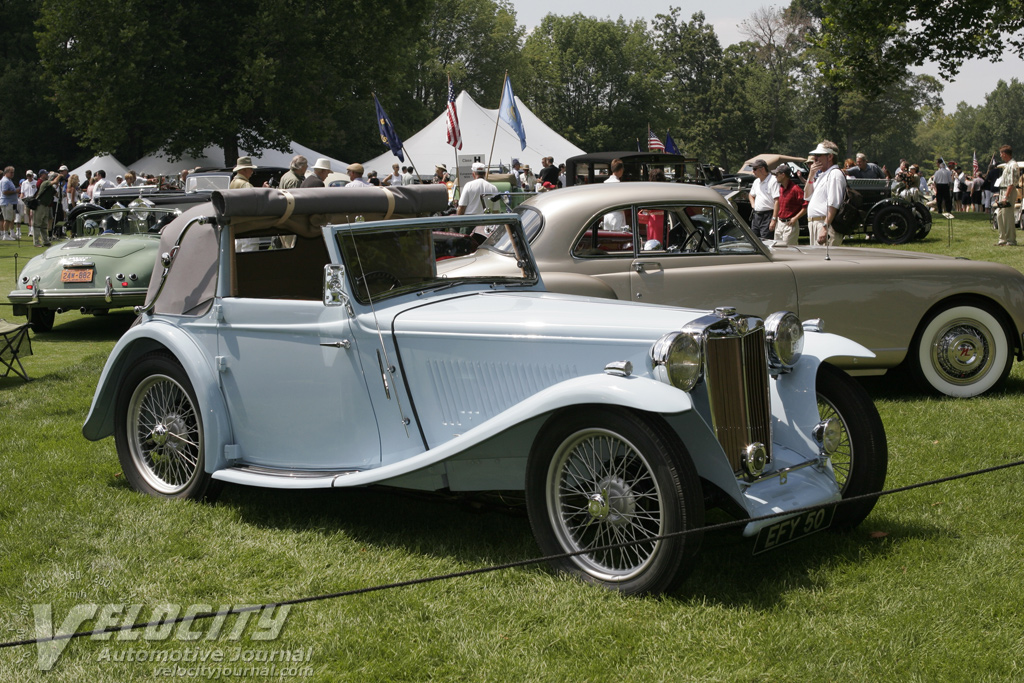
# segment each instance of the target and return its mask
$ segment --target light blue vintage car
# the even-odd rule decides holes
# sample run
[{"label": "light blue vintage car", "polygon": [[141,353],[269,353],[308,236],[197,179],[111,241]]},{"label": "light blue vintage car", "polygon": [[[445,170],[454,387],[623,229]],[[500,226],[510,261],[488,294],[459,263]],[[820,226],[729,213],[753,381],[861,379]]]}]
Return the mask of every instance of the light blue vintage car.
[{"label": "light blue vintage car", "polygon": [[[339,488],[379,484],[425,490],[524,490],[533,531],[543,554],[581,552],[554,562],[557,568],[626,593],[670,591],[692,566],[701,534],[656,538],[703,526],[706,507],[715,506],[747,519],[882,490],[887,466],[886,435],[874,406],[859,385],[823,360],[833,356],[869,356],[858,343],[820,331],[820,321],[803,322],[782,311],[763,320],[723,309],[690,310],[547,293],[516,215],[420,218],[448,204],[443,185],[385,189],[240,190],[214,193],[212,202],[189,210],[162,231],[159,263],[138,323],[122,337],[106,363],[83,432],[92,441],[113,435],[126,480],[139,491],[166,498],[210,498],[224,482],[278,488]],[[475,227],[506,232],[518,257],[518,274],[464,278],[439,274],[432,233],[467,232]],[[745,525],[757,552],[827,527],[850,528],[866,518],[875,501],[866,499]]]}]

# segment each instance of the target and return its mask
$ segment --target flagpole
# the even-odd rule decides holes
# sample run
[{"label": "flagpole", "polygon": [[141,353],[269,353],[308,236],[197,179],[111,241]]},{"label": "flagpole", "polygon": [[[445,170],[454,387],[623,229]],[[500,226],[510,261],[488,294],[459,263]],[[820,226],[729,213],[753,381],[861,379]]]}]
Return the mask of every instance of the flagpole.
[{"label": "flagpole", "polygon": [[405,156],[409,159],[409,164],[413,167],[413,171],[417,178],[419,177],[418,171],[415,166],[415,163],[412,161],[411,156],[408,152],[403,143],[402,150]]},{"label": "flagpole", "polygon": [[501,117],[500,109],[508,77],[508,72],[506,70],[501,91],[502,95],[500,100],[496,118],[494,133],[492,137],[492,144],[486,165],[485,178],[489,177],[489,166],[496,140],[496,135]]}]

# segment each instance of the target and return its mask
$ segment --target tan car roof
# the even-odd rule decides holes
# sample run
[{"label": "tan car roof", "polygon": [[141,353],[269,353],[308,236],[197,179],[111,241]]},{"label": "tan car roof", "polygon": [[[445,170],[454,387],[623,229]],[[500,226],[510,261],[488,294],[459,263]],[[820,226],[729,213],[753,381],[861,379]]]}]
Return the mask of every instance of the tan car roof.
[{"label": "tan car roof", "polygon": [[799,157],[768,153],[764,154],[760,154],[745,161],[737,173],[741,173],[748,174],[752,173],[752,165],[754,161],[759,159],[764,160],[769,170],[773,170],[780,164],[784,162],[791,162],[804,163],[807,157]]}]

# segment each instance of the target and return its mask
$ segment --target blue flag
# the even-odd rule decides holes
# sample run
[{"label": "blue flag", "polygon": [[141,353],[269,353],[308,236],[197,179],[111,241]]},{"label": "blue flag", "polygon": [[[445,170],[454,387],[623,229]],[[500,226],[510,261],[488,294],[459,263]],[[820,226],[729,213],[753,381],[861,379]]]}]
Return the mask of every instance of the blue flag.
[{"label": "blue flag", "polygon": [[671,154],[679,155],[680,153],[670,133],[666,134],[665,148],[665,152]]},{"label": "blue flag", "polygon": [[392,123],[374,94],[373,96],[375,105],[381,139],[383,143],[387,145],[395,156],[404,162],[403,144],[396,132]]},{"label": "blue flag", "polygon": [[501,102],[499,108],[499,118],[506,123],[518,134],[521,145],[521,149],[525,151],[526,143],[526,138],[525,129],[513,93],[510,80],[506,75]]}]

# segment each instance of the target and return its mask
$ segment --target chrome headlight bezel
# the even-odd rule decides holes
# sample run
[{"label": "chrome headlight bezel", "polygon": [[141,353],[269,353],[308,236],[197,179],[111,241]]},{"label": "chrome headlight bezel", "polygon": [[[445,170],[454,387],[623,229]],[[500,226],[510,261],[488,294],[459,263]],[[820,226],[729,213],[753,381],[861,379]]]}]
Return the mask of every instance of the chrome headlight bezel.
[{"label": "chrome headlight bezel", "polygon": [[768,316],[764,323],[765,328],[768,362],[771,369],[777,371],[788,371],[796,365],[802,354],[804,342],[804,331],[802,323],[794,313],[787,311],[778,311]]},{"label": "chrome headlight bezel", "polygon": [[685,331],[675,331],[662,336],[650,349],[654,377],[681,390],[688,392],[692,390],[702,378],[703,370],[703,345],[701,336]]}]

